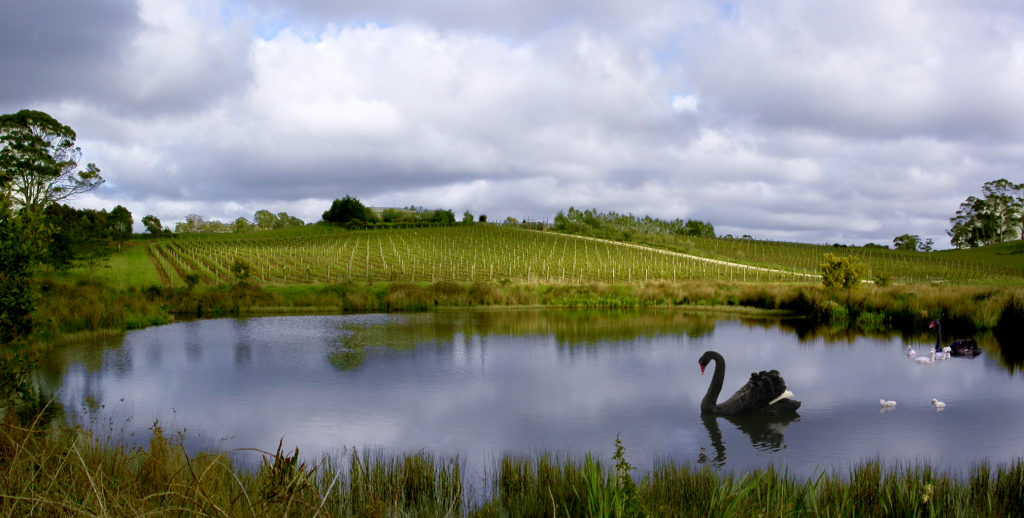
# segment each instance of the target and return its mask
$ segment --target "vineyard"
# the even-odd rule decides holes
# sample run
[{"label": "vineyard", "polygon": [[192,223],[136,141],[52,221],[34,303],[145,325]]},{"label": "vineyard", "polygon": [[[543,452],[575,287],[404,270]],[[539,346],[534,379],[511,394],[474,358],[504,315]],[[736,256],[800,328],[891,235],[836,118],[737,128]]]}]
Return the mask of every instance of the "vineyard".
[{"label": "vineyard", "polygon": [[742,239],[706,238],[672,235],[644,235],[644,242],[666,249],[770,268],[781,268],[807,272],[818,272],[824,254],[856,257],[867,265],[869,278],[890,278],[897,283],[932,282],[964,283],[979,282],[1024,282],[1024,268],[1001,265],[987,264],[983,261],[965,261],[953,259],[951,252],[920,253],[880,248],[848,247]]},{"label": "vineyard", "polygon": [[874,277],[883,274],[899,282],[945,281],[950,282],[1002,281],[1020,278],[1018,273],[1009,269],[943,260],[940,254],[918,254],[856,248],[838,250],[824,246],[744,240],[666,236],[648,246],[498,225],[470,225],[464,226],[371,230],[354,230],[268,237],[233,237],[229,239],[184,239],[162,240],[149,245],[149,255],[165,285],[182,286],[185,274],[195,272],[206,285],[234,281],[229,267],[238,258],[251,264],[251,279],[263,284],[336,283],[345,281],[462,282],[485,281],[500,282],[579,283],[587,282],[630,283],[658,280],[713,280],[763,282],[818,282],[823,253],[855,255],[868,264]]}]

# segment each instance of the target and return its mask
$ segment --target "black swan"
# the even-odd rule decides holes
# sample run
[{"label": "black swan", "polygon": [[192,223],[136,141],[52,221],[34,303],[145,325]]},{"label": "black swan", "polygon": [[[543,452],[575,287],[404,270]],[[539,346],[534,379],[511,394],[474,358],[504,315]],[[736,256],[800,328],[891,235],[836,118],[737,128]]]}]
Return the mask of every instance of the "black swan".
[{"label": "black swan", "polygon": [[723,386],[725,371],[725,360],[718,352],[708,351],[703,354],[699,360],[702,376],[709,361],[715,360],[715,368],[710,387],[701,404],[701,412],[710,414],[731,415],[774,415],[794,412],[801,406],[801,402],[790,399],[794,394],[786,390],[785,382],[776,370],[752,373],[749,381],[725,402],[718,404],[717,400]]},{"label": "black swan", "polygon": [[[982,351],[975,340],[970,338],[956,340],[948,346],[950,354],[954,356],[963,356],[972,357],[982,353]],[[934,351],[938,351],[943,350],[942,343],[942,334],[940,320],[933,320],[929,327],[937,330],[937,340]]]}]

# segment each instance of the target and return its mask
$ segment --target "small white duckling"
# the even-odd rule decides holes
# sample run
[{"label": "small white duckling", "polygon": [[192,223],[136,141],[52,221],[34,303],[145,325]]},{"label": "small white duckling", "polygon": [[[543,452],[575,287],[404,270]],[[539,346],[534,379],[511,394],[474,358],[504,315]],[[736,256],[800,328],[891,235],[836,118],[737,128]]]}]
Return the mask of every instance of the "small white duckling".
[{"label": "small white duckling", "polygon": [[947,405],[943,402],[939,401],[936,399],[932,399],[932,404],[938,409],[944,409]]},{"label": "small white duckling", "polygon": [[908,357],[915,357],[917,353],[914,350],[911,345],[908,344],[907,347],[906,353]]},{"label": "small white duckling", "polygon": [[951,348],[947,346],[940,351],[935,354],[935,360],[949,360],[951,356]]},{"label": "small white duckling", "polygon": [[887,401],[883,399],[880,399],[880,403],[882,407],[894,407],[898,404],[897,403],[896,401]]}]

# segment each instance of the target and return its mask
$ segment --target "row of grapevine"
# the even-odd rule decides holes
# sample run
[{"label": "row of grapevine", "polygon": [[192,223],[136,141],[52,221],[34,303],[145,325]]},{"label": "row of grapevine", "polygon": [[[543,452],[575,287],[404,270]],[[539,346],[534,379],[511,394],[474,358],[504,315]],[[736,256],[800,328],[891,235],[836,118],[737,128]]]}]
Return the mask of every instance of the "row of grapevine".
[{"label": "row of grapevine", "polygon": [[179,276],[193,270],[209,283],[230,280],[229,266],[237,259],[249,262],[253,279],[265,284],[334,283],[349,279],[371,281],[528,281],[552,283],[615,282],[704,279],[763,281],[792,281],[809,280],[793,272],[753,268],[609,242],[545,232],[536,232],[507,227],[482,225],[448,228],[394,229],[386,231],[355,231],[297,237],[255,238],[227,240],[178,240],[169,245],[158,245],[156,255],[168,263]]},{"label": "row of grapevine", "polygon": [[897,282],[935,281],[968,282],[1005,278],[1017,274],[1004,269],[952,262],[926,254],[857,248],[841,248],[791,243],[660,235],[650,244],[659,248],[570,235],[490,225],[374,230],[356,230],[306,235],[267,237],[250,236],[234,239],[181,239],[152,246],[155,258],[176,284],[187,271],[199,274],[203,282],[210,284],[231,281],[230,265],[238,258],[250,263],[252,279],[265,284],[334,283],[346,280],[375,281],[503,281],[557,283],[607,282],[611,283],[656,280],[719,280],[773,282],[819,282],[823,254],[855,255],[869,266],[871,276],[893,277]]},{"label": "row of grapevine", "polygon": [[823,255],[829,253],[842,256],[853,255],[867,264],[870,277],[890,277],[903,282],[937,281],[954,282],[970,282],[986,280],[1022,279],[1022,272],[1010,268],[948,260],[941,254],[858,247],[836,247],[824,245],[738,239],[705,238],[671,235],[644,235],[643,241],[670,249],[708,257],[725,258],[739,262],[768,267],[781,267],[815,275],[819,271]]}]

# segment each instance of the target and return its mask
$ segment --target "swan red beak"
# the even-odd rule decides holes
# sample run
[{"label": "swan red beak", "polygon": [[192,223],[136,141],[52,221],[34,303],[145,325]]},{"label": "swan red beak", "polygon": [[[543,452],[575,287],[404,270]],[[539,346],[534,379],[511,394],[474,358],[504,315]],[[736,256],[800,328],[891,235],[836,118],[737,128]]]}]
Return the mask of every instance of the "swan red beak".
[{"label": "swan red beak", "polygon": [[934,328],[935,326],[934,320],[932,323],[931,322],[929,328]]},{"label": "swan red beak", "polygon": [[699,362],[701,370],[701,375],[703,375],[704,374],[705,366],[704,364],[700,364]]}]

